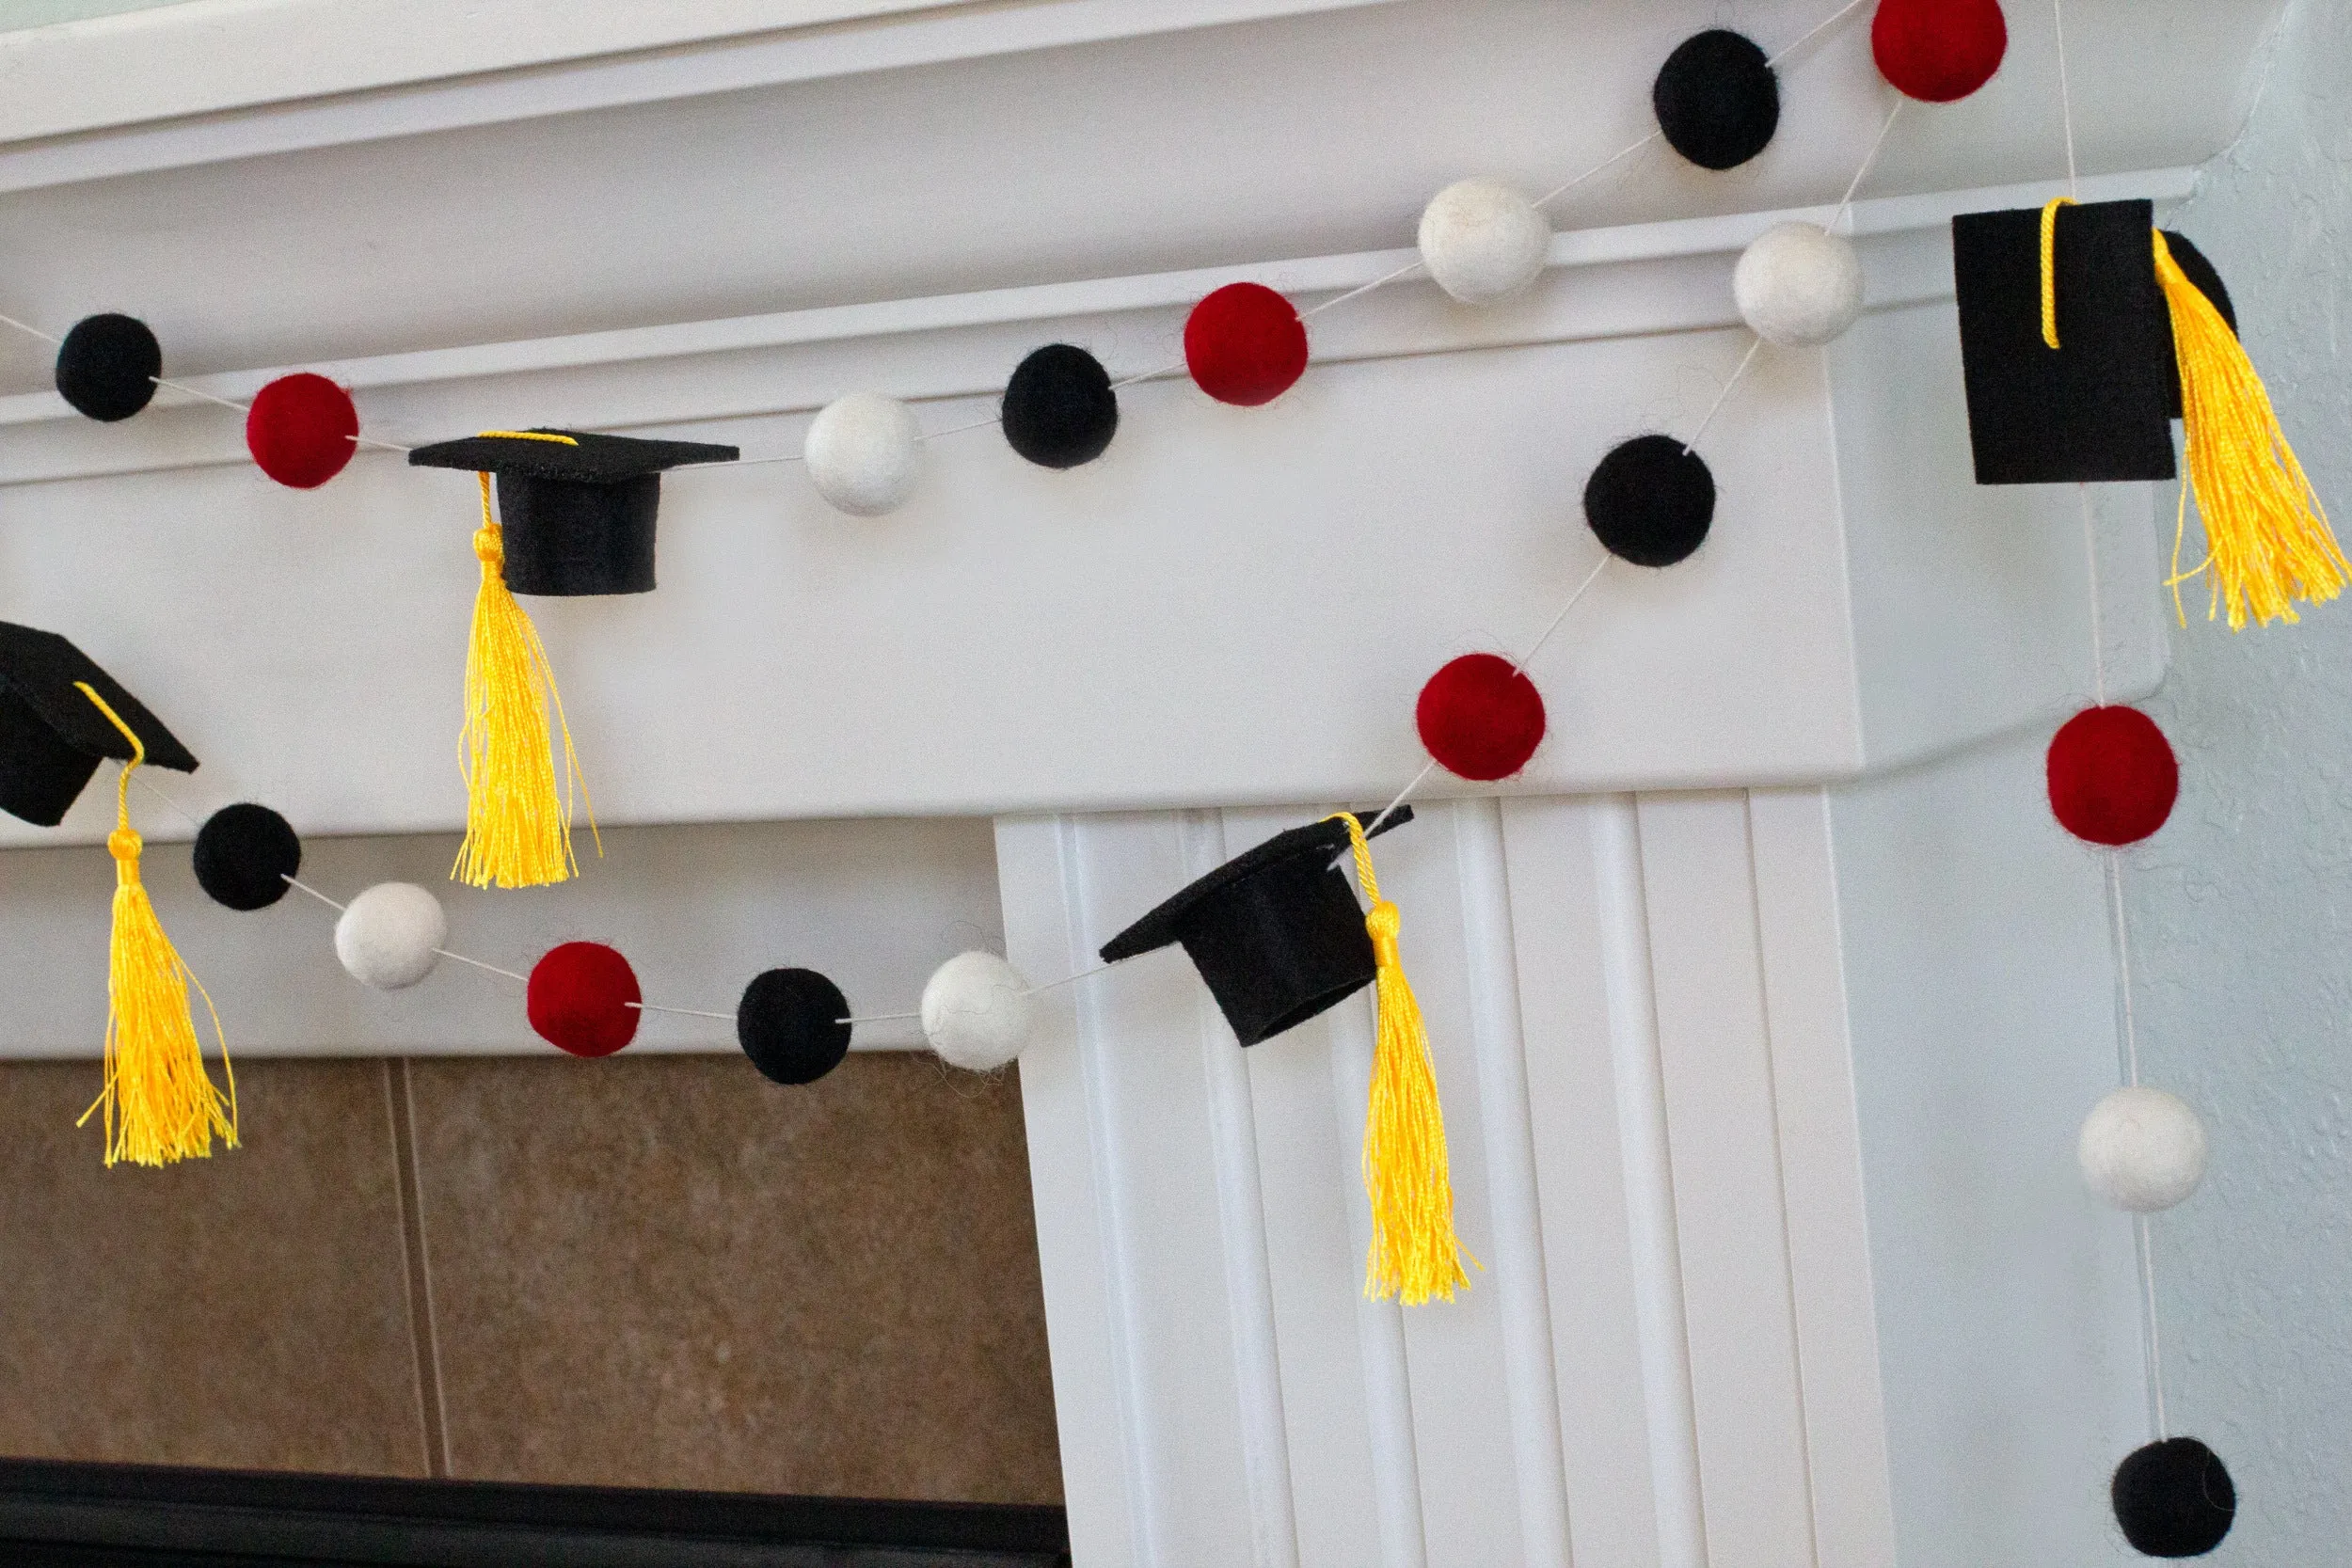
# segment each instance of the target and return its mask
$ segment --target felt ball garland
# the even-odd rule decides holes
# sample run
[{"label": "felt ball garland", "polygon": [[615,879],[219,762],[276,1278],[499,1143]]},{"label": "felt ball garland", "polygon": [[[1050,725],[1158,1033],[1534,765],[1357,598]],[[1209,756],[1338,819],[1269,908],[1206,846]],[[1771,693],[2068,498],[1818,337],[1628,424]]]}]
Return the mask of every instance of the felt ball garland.
[{"label": "felt ball garland", "polygon": [[1712,476],[1705,462],[1675,437],[1655,434],[1637,437],[1614,448],[1590,476],[1582,498],[1587,520],[1595,535],[1613,556],[1637,565],[1663,568],[1683,562],[1705,543],[1712,523],[1716,497]]},{"label": "felt ball garland", "polygon": [[2078,1141],[2078,1159],[2088,1186],[2106,1202],[2129,1212],[2148,1213],[2171,1208],[2192,1196],[2206,1171],[2207,1139],[2202,1122],[2187,1103],[2167,1091],[2136,1083],[2106,1096],[2085,1120]]},{"label": "felt ball garland", "polygon": [[871,393],[850,393],[827,405],[813,421],[805,438],[803,455],[808,475],[827,502],[847,515],[865,517],[882,515],[898,509],[911,497],[918,476],[921,433],[912,410],[901,401]]},{"label": "felt ball garland", "polygon": [[1465,780],[1492,783],[1521,771],[1547,733],[1545,705],[1533,681],[1510,660],[1486,652],[1459,657],[1443,667],[1424,685],[1416,706],[1416,726],[1424,748],[1442,768]]},{"label": "felt ball garland", "polygon": [[405,989],[421,981],[433,971],[447,939],[447,919],[439,900],[428,890],[411,883],[393,882],[373,885],[351,901],[337,922],[333,940],[338,959],[348,974],[373,990],[390,990]]},{"label": "felt ball garland", "polygon": [[950,1065],[971,1071],[993,1071],[1015,1060],[1026,1047],[1034,1027],[1034,1006],[1027,982],[1006,959],[993,953],[974,950],[946,961],[932,974],[922,993],[919,1015],[923,1034],[933,1051]]},{"label": "felt ball garland", "polygon": [[2177,1436],[2145,1446],[2128,1456],[2116,1470],[2111,1484],[2111,1500],[2118,1525],[2130,1544],[2146,1557],[2182,1559],[2205,1555],[2217,1547],[2231,1531],[2237,1504],[2235,1488],[2225,1464],[2203,1443],[2192,1437]]},{"label": "felt ball garland", "polygon": [[1107,450],[1120,423],[1118,400],[1107,372],[1095,356],[1077,346],[1056,343],[1035,350],[1018,365],[1003,395],[1000,417],[1006,439],[1021,456],[1041,467],[1065,470],[1092,461]]},{"label": "felt ball garland", "polygon": [[764,972],[746,987],[736,1013],[738,1043],[756,1069],[775,1084],[797,1086],[813,1083],[830,1073],[846,1056],[852,1037],[849,1005],[840,989],[825,976],[808,969],[782,968]]},{"label": "felt ball garland", "polygon": [[1422,264],[1444,292],[1459,303],[1486,304],[1522,291],[1541,273],[1549,255],[1552,230],[1535,205],[1508,183],[1492,178],[1474,178],[1445,187],[1425,207],[1419,228],[1418,243]]},{"label": "felt ball garland", "polygon": [[162,368],[161,347],[152,331],[138,319],[116,312],[86,317],[69,331],[59,346],[55,366],[55,383],[58,392],[74,410],[92,420],[112,422],[128,419],[144,409],[153,397]]},{"label": "felt ball garland", "polygon": [[634,1038],[641,1018],[642,993],[636,976],[625,958],[611,946],[586,942],[568,942],[548,951],[532,970],[527,986],[527,1016],[533,1030],[551,1044],[577,1057],[598,1058],[616,1053]]},{"label": "felt ball garland", "polygon": [[2058,731],[2046,752],[2048,800],[2054,815],[2067,831],[2089,843],[2120,847],[2149,838],[2166,823],[2178,796],[2179,775],[2176,756],[2158,726],[2143,713],[2125,705],[2100,705],[2081,711]]},{"label": "felt ball garland", "polygon": [[1184,337],[1186,366],[1196,384],[1212,398],[1230,404],[1254,407],[1273,401],[1301,378],[1310,358],[1306,326],[1293,304],[1277,291],[1253,282],[1236,282],[1217,289],[1200,301],[1187,317]]},{"label": "felt ball garland", "polygon": [[327,378],[311,372],[299,372],[276,379],[262,388],[248,410],[246,426],[246,442],[255,463],[274,481],[293,488],[316,488],[340,473],[353,456],[360,424],[349,393]]},{"label": "felt ball garland", "polygon": [[1912,99],[1933,103],[1950,103],[1972,95],[1995,74],[2007,52],[2008,31],[1999,0],[1881,0],[1872,20],[1871,43],[1874,60],[1885,81]]},{"label": "felt ball garland", "polygon": [[1777,76],[1762,49],[1742,34],[1718,27],[1689,38],[1671,54],[1655,79],[1652,97],[1657,121],[1668,143],[1689,162],[1709,170],[1725,171],[1752,160],[1771,143],[1778,125],[1780,106]]},{"label": "felt ball garland", "polygon": [[213,814],[200,828],[192,849],[193,869],[201,888],[215,901],[234,911],[254,911],[278,902],[289,891],[290,879],[299,873],[302,855],[300,838],[282,816],[266,806],[246,802],[230,805]]},{"label": "felt ball garland", "polygon": [[1789,222],[1775,226],[1746,247],[1734,272],[1734,297],[1743,321],[1761,339],[1779,347],[1821,346],[1845,333],[1860,315],[1865,298],[1860,261],[1851,242],[1810,223]]}]

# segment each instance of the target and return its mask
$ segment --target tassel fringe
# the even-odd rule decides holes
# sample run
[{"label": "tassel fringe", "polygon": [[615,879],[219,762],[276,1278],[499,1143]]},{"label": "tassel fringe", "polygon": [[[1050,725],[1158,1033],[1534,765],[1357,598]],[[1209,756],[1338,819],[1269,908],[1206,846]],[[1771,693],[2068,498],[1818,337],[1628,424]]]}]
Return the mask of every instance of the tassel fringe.
[{"label": "tassel fringe", "polygon": [[1366,922],[1375,952],[1375,1052],[1363,1148],[1363,1173],[1373,1221],[1364,1291],[1369,1298],[1419,1306],[1438,1297],[1449,1301],[1470,1283],[1454,1227],[1449,1161],[1442,1115],[1422,1015],[1402,966],[1398,944],[1400,916],[1396,905],[1381,898],[1362,826],[1353,815],[1340,814],[1348,826],[1359,882],[1372,907]]},{"label": "tassel fringe", "polygon": [[[87,684],[76,684],[132,743],[135,756],[120,771],[117,827],[107,841],[118,869],[109,953],[109,1011],[102,1093],[76,1125],[103,1112],[107,1167],[124,1162],[154,1167],[212,1154],[215,1135],[230,1149],[240,1147],[233,1071],[216,1012],[162,928],[140,876],[141,836],[131,828],[127,793],[132,771],[145,760],[144,744]],[[205,999],[229,1085],[225,1092],[214,1085],[204,1066],[188,994],[191,984]]]},{"label": "tassel fringe", "polygon": [[2186,277],[2159,231],[2153,241],[2157,275],[2169,307],[2182,383],[2188,475],[2209,546],[2206,561],[2184,575],[2176,567],[2171,585],[2178,584],[2209,571],[2209,619],[2218,617],[2225,603],[2230,628],[2242,630],[2249,615],[2263,624],[2297,621],[2294,601],[2321,602],[2335,598],[2352,577],[2352,569],[2332,532],[2323,505],[2287,441],[2261,379],[2219,311]]},{"label": "tassel fringe", "polygon": [[[572,809],[568,792],[581,788],[577,757],[548,660],[535,627],[504,583],[502,531],[491,515],[490,477],[481,474],[483,520],[473,541],[483,570],[471,625],[465,679],[466,721],[461,741],[461,765],[468,786],[468,826],[452,878],[476,887],[517,888],[560,883],[578,873],[570,840]],[[559,793],[549,723],[550,707],[562,743],[565,793]]]}]

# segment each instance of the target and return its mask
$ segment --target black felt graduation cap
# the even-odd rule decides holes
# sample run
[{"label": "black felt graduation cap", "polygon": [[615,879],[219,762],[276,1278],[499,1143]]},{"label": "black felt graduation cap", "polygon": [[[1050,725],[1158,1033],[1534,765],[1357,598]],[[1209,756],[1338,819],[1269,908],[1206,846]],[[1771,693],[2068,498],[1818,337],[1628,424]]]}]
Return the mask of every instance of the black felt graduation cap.
[{"label": "black felt graduation cap", "polygon": [[56,826],[104,758],[132,761],[133,746],[76,683],[89,686],[137,734],[149,763],[184,772],[195,771],[199,761],[135,697],[61,635],[0,622],[0,809],[38,826]]},{"label": "black felt graduation cap", "polygon": [[[1363,910],[1338,863],[1351,846],[1347,824],[1336,817],[1289,830],[1192,883],[1127,928],[1100,950],[1104,962],[1117,962],[1175,942],[1184,945],[1244,1047],[1259,1043],[1319,1014],[1373,982],[1377,969]],[[1400,807],[1378,828],[1381,832],[1412,820],[1411,808]]]},{"label": "black felt graduation cap", "polygon": [[[2169,480],[2176,473],[2170,420],[2181,415],[2182,398],[2172,319],[2154,260],[2153,203],[2136,200],[2058,206],[2049,256],[2059,348],[2051,348],[2044,336],[2042,214],[2038,208],[1964,214],[1954,217],[1954,259],[1966,390],[1978,482],[1986,484]],[[2166,238],[2187,278],[2235,325],[2219,276],[2185,238],[2168,232]]]},{"label": "black felt graduation cap", "polygon": [[1966,391],[1978,482],[1987,484],[2169,480],[2177,471],[2169,420],[2175,368],[2168,308],[2157,279],[2150,237],[2153,227],[2152,202],[2137,199],[2058,208],[2053,256],[2058,348],[2051,348],[2043,336],[2042,214],[2036,208],[1958,215],[1953,221],[1954,260]]},{"label": "black felt graduation cap", "polygon": [[735,461],[740,451],[732,446],[543,429],[513,432],[495,431],[417,449],[408,457],[412,465],[495,474],[503,533],[504,582],[516,594],[564,596],[644,593],[655,588],[656,523],[660,470],[686,465]]}]

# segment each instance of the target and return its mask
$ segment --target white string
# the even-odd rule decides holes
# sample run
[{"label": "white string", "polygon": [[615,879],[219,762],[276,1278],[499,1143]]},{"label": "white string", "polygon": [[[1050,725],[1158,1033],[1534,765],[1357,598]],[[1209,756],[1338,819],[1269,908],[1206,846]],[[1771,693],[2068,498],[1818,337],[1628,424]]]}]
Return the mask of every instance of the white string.
[{"label": "white string", "polygon": [[919,1011],[882,1015],[869,1015],[836,1019],[834,1022],[854,1025],[897,1022],[918,1021],[921,1016]]},{"label": "white string", "polygon": [[282,879],[294,889],[309,895],[341,913],[347,912],[347,907],[300,880],[291,874],[281,874]]},{"label": "white string", "polygon": [[1302,320],[1310,319],[1325,311],[1367,294],[1421,270],[1422,263],[1417,260],[1369,282],[1345,292],[1301,313]]},{"label": "white string", "polygon": [[434,948],[433,952],[437,955],[496,975],[506,978],[527,987],[530,982],[528,976],[484,962],[445,948]]},{"label": "white string", "polygon": [[2104,707],[2107,703],[2107,685],[2104,638],[2101,584],[2093,515],[2089,501],[2087,484],[2078,484],[2078,497],[2082,516],[2086,554],[2094,658],[2094,688],[2097,704]]},{"label": "white string", "polygon": [[2071,88],[2063,26],[2062,0],[2052,0],[2056,48],[2061,98],[2062,119],[2070,195],[2079,199],[2079,189],[2074,130],[2072,112]]},{"label": "white string", "polygon": [[1880,132],[1854,175],[1828,223],[1824,227],[1825,233],[1833,232],[1847,214],[1862,183],[1875,163],[1907,101],[1899,95]]},{"label": "white string", "polygon": [[1836,24],[1867,1],[1851,0],[1797,40],[1771,57],[1767,64],[1775,66]]},{"label": "white string", "polygon": [[156,786],[143,774],[134,774],[132,782],[160,801],[193,827],[201,829],[202,823],[179,803],[174,798]]},{"label": "white string", "polygon": [[61,346],[63,340],[11,317],[0,315],[0,324],[52,344]]},{"label": "white string", "polygon": [[1100,964],[1096,967],[1056,981],[1031,986],[1022,994],[1036,995],[1060,989],[1108,972],[1126,960],[1120,959]]},{"label": "white string", "polygon": [[1180,360],[1151,371],[1132,375],[1112,384],[1112,390],[1117,391],[1149,381],[1184,371],[1188,368],[1187,361]]},{"label": "white string", "polygon": [[1732,375],[1724,384],[1707,414],[1690,438],[1684,443],[1682,451],[1685,455],[1690,454],[1714,420],[1733,389],[1743,376],[1763,345],[1763,340],[1759,337],[1755,340]]},{"label": "white string", "polygon": [[2136,1217],[2137,1237],[2145,1306],[2148,1339],[2149,1374],[2153,1396],[2156,1438],[2161,1441],[2169,1437],[2169,1418],[2166,1407],[2153,1259],[2153,1237],[2148,1216],[2141,1213]]},{"label": "white string", "polygon": [[1597,176],[1623,160],[1633,155],[1663,136],[1663,130],[1656,130],[1536,199],[1533,205],[1540,209]]},{"label": "white string", "polygon": [[1548,643],[1584,594],[1614,558],[1606,552],[1526,653],[1514,661],[1514,670],[1522,673]]},{"label": "white string", "polygon": [[[1363,830],[1368,839],[1391,816],[1403,806],[1408,799],[1428,778],[1438,765],[1433,757],[1413,778],[1385,808],[1380,811]],[[1335,866],[1351,851],[1343,850],[1332,860]]]},{"label": "white string", "polygon": [[638,1001],[623,1003],[625,1006],[642,1011],[715,1020],[725,1022],[735,1022],[737,1015],[702,1010],[663,1006]]}]

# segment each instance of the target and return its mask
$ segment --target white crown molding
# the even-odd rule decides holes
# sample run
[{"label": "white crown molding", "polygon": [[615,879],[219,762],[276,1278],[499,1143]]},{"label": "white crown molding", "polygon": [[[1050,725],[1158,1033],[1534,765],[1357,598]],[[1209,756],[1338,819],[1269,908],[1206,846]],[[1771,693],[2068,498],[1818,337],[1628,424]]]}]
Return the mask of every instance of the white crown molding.
[{"label": "white crown molding", "polygon": [[[1416,251],[1398,249],[988,291],[239,371],[187,378],[195,390],[239,401],[294,369],[316,370],[360,394],[363,419],[373,413],[367,393],[403,392],[401,412],[415,420],[432,406],[469,403],[469,384],[557,388],[585,372],[616,372],[623,380],[591,418],[569,415],[570,422],[609,428],[809,412],[856,385],[879,385],[909,400],[938,401],[994,392],[1007,364],[992,334],[979,353],[968,342],[910,363],[922,341],[971,336],[973,329],[1076,323],[1182,309],[1213,289],[1242,278],[1272,281],[1302,300],[1356,289],[1415,261]],[[1423,281],[1316,325],[1316,357],[1322,364],[1735,325],[1728,291],[1668,287],[1615,291],[1606,299],[1556,289],[1524,309],[1449,310]],[[91,426],[52,391],[0,398],[0,485],[244,463],[247,454],[232,413],[167,388],[147,416],[128,425]],[[1806,208],[1563,232],[1553,237],[1550,269],[1591,272],[1729,257],[1778,222],[1829,220],[1830,208]],[[631,388],[627,374],[660,364],[752,353],[881,346],[892,339],[907,346],[876,360],[879,381],[825,385],[773,374],[698,376],[683,390],[671,379]],[[1846,228],[1867,243],[1941,230],[1956,213],[2040,204],[2063,188],[2049,182],[1856,202]],[[1879,309],[1949,297],[1950,284],[1941,247],[1888,254],[1873,268],[1871,304]],[[2195,170],[2177,168],[2084,180],[2084,198],[2180,200],[2195,187]]]},{"label": "white crown molding", "polygon": [[0,36],[0,193],[304,150],[1264,19],[1393,4],[1385,0],[707,0],[689,7],[599,0],[192,0],[185,4]]}]

